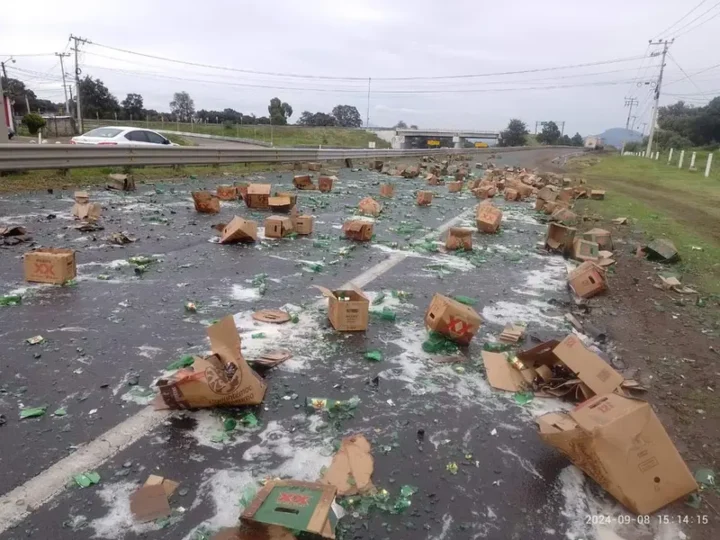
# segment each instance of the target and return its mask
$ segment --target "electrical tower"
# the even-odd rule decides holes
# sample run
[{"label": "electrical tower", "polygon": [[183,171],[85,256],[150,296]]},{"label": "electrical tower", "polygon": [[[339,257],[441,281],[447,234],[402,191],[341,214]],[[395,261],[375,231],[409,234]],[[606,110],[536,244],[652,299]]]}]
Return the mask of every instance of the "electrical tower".
[{"label": "electrical tower", "polygon": [[630,120],[632,117],[632,112],[633,106],[637,106],[639,102],[636,98],[625,98],[625,107],[629,106],[629,110],[627,119],[626,124],[626,129],[629,129],[630,124]]}]

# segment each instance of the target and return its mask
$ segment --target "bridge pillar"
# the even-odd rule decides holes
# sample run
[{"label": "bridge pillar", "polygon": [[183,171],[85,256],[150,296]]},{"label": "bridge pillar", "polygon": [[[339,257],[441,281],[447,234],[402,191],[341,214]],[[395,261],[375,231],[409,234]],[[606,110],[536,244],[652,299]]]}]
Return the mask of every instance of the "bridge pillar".
[{"label": "bridge pillar", "polygon": [[454,147],[456,149],[460,149],[464,147],[465,137],[455,136],[453,137]]},{"label": "bridge pillar", "polygon": [[393,136],[391,145],[393,149],[405,149],[406,147],[406,137],[397,135]]}]

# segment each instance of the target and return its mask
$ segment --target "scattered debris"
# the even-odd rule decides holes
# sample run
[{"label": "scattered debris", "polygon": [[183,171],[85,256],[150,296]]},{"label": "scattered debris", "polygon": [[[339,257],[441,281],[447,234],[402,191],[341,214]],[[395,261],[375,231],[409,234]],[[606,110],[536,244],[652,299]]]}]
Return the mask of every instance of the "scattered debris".
[{"label": "scattered debris", "polygon": [[24,227],[18,226],[9,226],[7,227],[0,227],[0,244],[10,246],[25,242],[32,241],[32,236],[27,235],[27,231]]},{"label": "scattered debris", "polygon": [[84,191],[78,191],[74,193],[75,204],[72,206],[71,213],[74,217],[81,220],[94,221],[98,220],[100,218],[101,210],[101,206],[97,203],[89,203],[90,198],[88,192]]},{"label": "scattered debris", "polygon": [[108,177],[107,189],[123,191],[135,191],[136,187],[133,175],[113,173],[115,174],[109,174]]},{"label": "scattered debris", "polygon": [[73,479],[77,485],[83,488],[86,488],[99,483],[101,479],[100,475],[94,471],[90,471],[73,476]]},{"label": "scattered debris", "polygon": [[370,444],[363,435],[354,435],[341,440],[340,448],[333,458],[332,463],[323,474],[321,482],[336,487],[338,496],[346,496],[366,493],[375,489],[371,480],[374,467]]},{"label": "scattered debris", "polygon": [[656,260],[667,263],[677,262],[680,258],[677,250],[672,242],[666,239],[656,239],[646,246],[644,250],[647,255],[649,260]]},{"label": "scattered debris", "polygon": [[262,309],[253,313],[252,318],[259,321],[280,324],[290,321],[290,314],[284,311],[276,309]]},{"label": "scattered debris", "polygon": [[42,343],[45,341],[43,337],[41,335],[37,335],[26,339],[26,342],[31,345],[34,345]]},{"label": "scattered debris", "polygon": [[47,405],[36,407],[24,408],[20,410],[20,419],[33,418],[43,416],[47,409]]},{"label": "scattered debris", "polygon": [[137,240],[129,237],[123,233],[113,233],[108,237],[107,241],[112,244],[119,245],[124,245],[135,242]]},{"label": "scattered debris", "polygon": [[510,343],[517,343],[522,339],[526,329],[526,324],[522,323],[517,323],[513,324],[507,324],[500,335],[500,341]]},{"label": "scattered debris", "polygon": [[472,251],[472,229],[460,227],[451,227],[448,232],[445,244],[446,249],[451,250],[456,250],[460,249],[468,251]]},{"label": "scattered debris", "polygon": [[251,361],[254,366],[261,366],[267,368],[275,367],[293,356],[287,349],[279,349],[261,353],[257,358]]}]

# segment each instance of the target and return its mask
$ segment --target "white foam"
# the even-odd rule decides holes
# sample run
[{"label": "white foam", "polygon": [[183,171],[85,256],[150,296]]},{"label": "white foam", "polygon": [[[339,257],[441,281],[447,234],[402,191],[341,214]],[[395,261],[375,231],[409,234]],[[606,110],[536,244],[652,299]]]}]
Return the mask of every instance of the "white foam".
[{"label": "white foam", "polygon": [[239,444],[249,442],[253,430],[246,430],[239,426],[231,432],[227,433],[226,439],[221,442],[217,440],[218,436],[224,434],[224,429],[222,417],[216,411],[203,409],[197,411],[181,413],[194,419],[196,424],[193,430],[186,432],[186,436],[193,438],[199,445],[217,449],[221,449],[227,446],[235,446]]},{"label": "white foam", "polygon": [[133,482],[120,482],[118,483],[104,483],[99,486],[96,491],[103,503],[109,510],[105,516],[92,520],[88,525],[94,529],[94,538],[109,539],[123,539],[129,531],[139,536],[151,531],[158,530],[159,526],[152,522],[143,524],[137,522],[134,518],[130,509],[130,495],[140,487]]},{"label": "white foam", "polygon": [[163,352],[163,348],[156,347],[149,345],[144,345],[137,347],[139,356],[151,359],[155,358],[159,353]]},{"label": "white foam", "polygon": [[254,287],[246,287],[242,285],[237,284],[233,284],[232,289],[232,298],[239,301],[251,302],[259,299],[260,297],[259,289]]},{"label": "white foam", "polygon": [[560,329],[563,325],[564,317],[547,315],[544,310],[552,308],[549,304],[536,300],[531,300],[523,304],[506,301],[499,301],[489,306],[484,307],[482,313],[483,318],[487,321],[501,325],[516,322],[534,323],[546,327],[554,329]]}]

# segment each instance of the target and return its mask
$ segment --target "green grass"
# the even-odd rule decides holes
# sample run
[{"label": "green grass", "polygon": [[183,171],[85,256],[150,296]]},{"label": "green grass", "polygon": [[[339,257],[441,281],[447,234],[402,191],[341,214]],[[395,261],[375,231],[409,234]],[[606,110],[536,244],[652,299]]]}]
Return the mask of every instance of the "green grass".
[{"label": "green grass", "polygon": [[703,291],[720,294],[720,176],[713,175],[706,179],[702,173],[679,170],[660,161],[648,160],[641,157],[612,155],[601,157],[584,157],[571,161],[572,172],[586,179],[590,186],[608,190],[604,201],[582,200],[577,203],[578,211],[599,214],[606,218],[629,217],[634,229],[645,234],[649,239],[663,237],[670,239],[676,245],[682,258],[681,262],[671,267],[673,271],[684,274],[684,282],[697,284]]},{"label": "green grass", "polygon": [[172,142],[181,146],[194,146],[195,144],[191,142],[187,139],[180,135],[172,134],[167,134],[166,132],[165,136]]},{"label": "green grass", "polygon": [[151,129],[158,129],[232,137],[253,139],[273,144],[280,147],[299,146],[324,146],[358,148],[368,148],[368,142],[376,142],[376,148],[389,148],[390,144],[379,138],[374,134],[362,129],[355,129],[324,127],[281,126],[257,125],[235,125],[227,127],[221,124],[197,124],[166,122],[135,122],[102,120],[99,122],[91,120],[84,120],[85,129],[89,130],[100,125],[129,125]]}]

